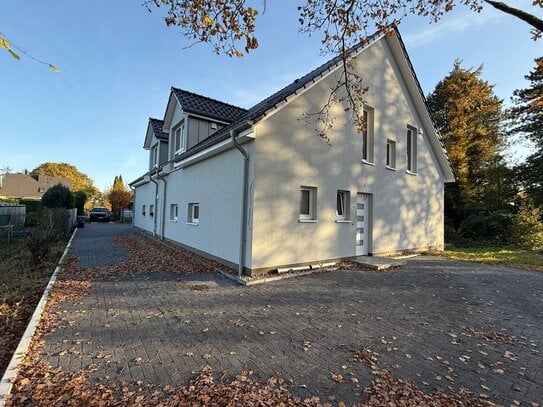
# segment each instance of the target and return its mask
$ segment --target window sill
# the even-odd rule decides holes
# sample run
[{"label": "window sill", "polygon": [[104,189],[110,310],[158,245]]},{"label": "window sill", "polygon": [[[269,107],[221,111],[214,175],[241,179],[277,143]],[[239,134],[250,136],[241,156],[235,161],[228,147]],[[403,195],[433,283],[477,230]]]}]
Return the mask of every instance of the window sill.
[{"label": "window sill", "polygon": [[176,223],[179,221],[176,219],[172,219],[174,220],[170,219],[169,222],[172,223]]},{"label": "window sill", "polygon": [[364,164],[368,165],[375,166],[375,164],[376,163],[372,162],[362,159],[361,162]]},{"label": "window sill", "polygon": [[391,167],[387,165],[386,168],[387,169],[392,171],[396,171],[397,169],[395,167]]},{"label": "window sill", "polygon": [[413,172],[408,170],[406,170],[406,173],[410,175],[417,176],[418,176],[418,173]]},{"label": "window sill", "polygon": [[318,220],[314,219],[299,219],[298,222],[301,223],[318,223]]},{"label": "window sill", "polygon": [[187,225],[198,226],[199,224],[200,223],[191,222],[187,222]]},{"label": "window sill", "polygon": [[335,222],[338,223],[351,223],[351,221],[347,219],[336,219]]}]

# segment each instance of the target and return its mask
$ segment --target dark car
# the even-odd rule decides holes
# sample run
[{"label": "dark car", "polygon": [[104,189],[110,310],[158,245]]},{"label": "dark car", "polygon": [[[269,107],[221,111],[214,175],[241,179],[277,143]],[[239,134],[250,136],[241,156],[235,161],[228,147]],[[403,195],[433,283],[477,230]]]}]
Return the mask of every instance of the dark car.
[{"label": "dark car", "polygon": [[89,213],[89,220],[90,222],[97,221],[109,222],[111,220],[111,216],[109,212],[106,208],[102,207],[94,207]]}]

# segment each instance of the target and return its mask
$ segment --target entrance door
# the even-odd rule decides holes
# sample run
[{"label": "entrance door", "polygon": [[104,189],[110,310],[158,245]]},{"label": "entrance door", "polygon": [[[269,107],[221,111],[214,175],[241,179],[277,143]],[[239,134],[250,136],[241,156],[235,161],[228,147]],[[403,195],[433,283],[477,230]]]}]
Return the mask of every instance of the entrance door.
[{"label": "entrance door", "polygon": [[355,252],[357,256],[364,256],[368,254],[368,229],[369,221],[368,217],[369,213],[369,205],[370,203],[369,194],[358,193],[356,200],[356,252]]}]

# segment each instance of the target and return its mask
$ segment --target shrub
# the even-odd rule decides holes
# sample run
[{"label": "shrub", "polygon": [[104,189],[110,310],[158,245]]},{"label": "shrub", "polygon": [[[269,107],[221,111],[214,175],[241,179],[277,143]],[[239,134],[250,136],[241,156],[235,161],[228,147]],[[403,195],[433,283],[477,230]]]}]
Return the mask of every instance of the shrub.
[{"label": "shrub", "polygon": [[77,191],[73,193],[73,197],[74,207],[77,208],[77,214],[80,215],[84,215],[84,206],[87,200],[87,195],[82,191]]},{"label": "shrub", "polygon": [[55,239],[53,231],[49,229],[45,228],[46,229],[37,227],[28,237],[26,243],[28,248],[31,253],[33,261],[36,263],[40,263],[48,259],[50,253],[51,247]]},{"label": "shrub", "polygon": [[480,245],[491,244],[507,244],[510,239],[511,215],[500,212],[493,212],[488,214],[476,214],[468,217],[463,221],[458,230],[458,237],[459,243]]},{"label": "shrub", "polygon": [[534,206],[529,202],[525,201],[521,203],[518,214],[514,216],[511,228],[511,237],[514,244],[520,248],[537,251],[539,250],[543,250],[543,223],[540,219],[540,210]]},{"label": "shrub", "polygon": [[44,207],[53,208],[73,208],[73,198],[72,194],[68,188],[60,183],[52,187],[47,190],[42,197],[41,202]]}]

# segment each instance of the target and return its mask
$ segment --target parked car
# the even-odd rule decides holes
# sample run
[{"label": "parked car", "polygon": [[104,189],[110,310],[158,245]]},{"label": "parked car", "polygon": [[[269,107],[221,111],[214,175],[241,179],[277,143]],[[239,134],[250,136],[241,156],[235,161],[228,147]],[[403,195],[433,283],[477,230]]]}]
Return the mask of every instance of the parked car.
[{"label": "parked car", "polygon": [[111,220],[111,216],[108,210],[104,207],[94,207],[89,213],[89,220],[90,222],[97,221],[109,222]]}]

